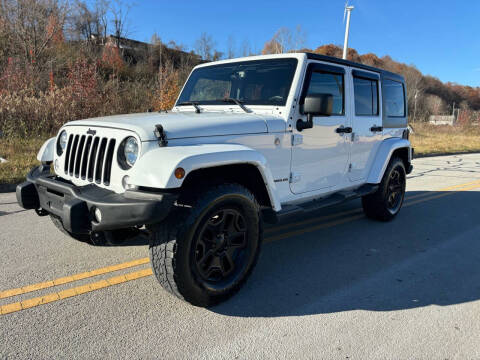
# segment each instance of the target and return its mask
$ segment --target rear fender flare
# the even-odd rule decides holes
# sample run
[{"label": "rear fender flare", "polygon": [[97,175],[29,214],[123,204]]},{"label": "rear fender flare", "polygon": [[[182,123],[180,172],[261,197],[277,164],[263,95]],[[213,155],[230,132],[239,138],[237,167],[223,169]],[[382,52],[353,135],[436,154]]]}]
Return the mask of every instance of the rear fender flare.
[{"label": "rear fender flare", "polygon": [[385,171],[389,163],[393,153],[397,150],[403,148],[408,148],[408,163],[411,163],[412,158],[411,145],[409,141],[405,139],[399,138],[391,138],[385,140],[381,143],[379,147],[371,170],[368,177],[367,182],[371,184],[376,184],[380,183],[383,177]]}]

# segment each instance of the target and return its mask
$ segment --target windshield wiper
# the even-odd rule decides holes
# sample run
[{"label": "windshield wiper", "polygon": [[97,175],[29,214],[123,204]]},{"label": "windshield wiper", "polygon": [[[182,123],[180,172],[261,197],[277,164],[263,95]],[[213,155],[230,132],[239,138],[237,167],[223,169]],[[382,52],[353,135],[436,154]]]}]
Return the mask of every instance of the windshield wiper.
[{"label": "windshield wiper", "polygon": [[187,105],[191,105],[195,108],[195,112],[198,113],[202,112],[201,111],[200,107],[199,107],[197,102],[188,101],[184,101],[177,104],[177,106]]},{"label": "windshield wiper", "polygon": [[246,108],[240,100],[234,98],[230,98],[226,97],[228,98],[218,99],[216,101],[228,102],[229,103],[234,103],[244,110],[246,113],[250,113],[250,110]]}]

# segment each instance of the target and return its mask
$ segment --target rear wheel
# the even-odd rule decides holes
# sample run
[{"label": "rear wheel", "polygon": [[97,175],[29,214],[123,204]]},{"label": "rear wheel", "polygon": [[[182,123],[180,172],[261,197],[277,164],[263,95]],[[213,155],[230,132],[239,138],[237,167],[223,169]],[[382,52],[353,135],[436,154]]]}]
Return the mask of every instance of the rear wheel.
[{"label": "rear wheel", "polygon": [[250,192],[240,185],[228,184],[209,189],[197,198],[191,210],[180,208],[175,209],[164,222],[150,228],[151,233],[150,256],[153,270],[158,280],[167,291],[197,306],[210,306],[225,300],[237,292],[249,276],[258,258],[262,236],[258,205]]},{"label": "rear wheel", "polygon": [[383,221],[390,221],[398,214],[402,206],[404,198],[406,185],[406,173],[403,161],[399,158],[395,157],[390,161],[378,190],[375,193],[362,197],[362,204],[365,214],[370,218]]}]

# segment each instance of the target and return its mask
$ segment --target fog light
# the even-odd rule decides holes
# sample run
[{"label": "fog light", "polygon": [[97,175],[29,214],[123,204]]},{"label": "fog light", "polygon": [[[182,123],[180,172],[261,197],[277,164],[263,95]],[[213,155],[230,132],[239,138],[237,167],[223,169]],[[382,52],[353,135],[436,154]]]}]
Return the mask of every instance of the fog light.
[{"label": "fog light", "polygon": [[182,168],[180,167],[175,170],[175,177],[178,179],[182,179],[185,175],[185,170]]},{"label": "fog light", "polygon": [[95,208],[94,213],[94,218],[97,223],[100,223],[102,219],[102,214],[100,209],[99,208]]}]

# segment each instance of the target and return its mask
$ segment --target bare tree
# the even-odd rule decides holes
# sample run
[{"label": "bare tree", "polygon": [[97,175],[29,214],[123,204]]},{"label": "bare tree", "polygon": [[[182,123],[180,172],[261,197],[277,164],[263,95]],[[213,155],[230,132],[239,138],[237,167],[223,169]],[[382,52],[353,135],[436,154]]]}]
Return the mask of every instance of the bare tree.
[{"label": "bare tree", "polygon": [[235,40],[233,35],[230,35],[227,40],[227,58],[230,59],[235,58],[236,53],[235,48]]},{"label": "bare tree", "polygon": [[243,57],[246,57],[252,55],[251,47],[250,43],[248,39],[244,39],[242,43],[241,49],[241,53]]},{"label": "bare tree", "polygon": [[121,46],[120,45],[120,39],[128,37],[129,29],[128,16],[130,9],[130,5],[124,4],[122,0],[114,0],[112,4],[110,5],[110,9],[112,17],[112,22],[114,33],[114,35],[117,47]]},{"label": "bare tree", "polygon": [[[35,64],[42,56],[50,43],[63,29],[68,11],[68,3],[57,0],[0,0],[0,20],[8,30],[16,44],[18,45],[26,61],[31,64]],[[51,21],[54,16],[55,21]]]},{"label": "bare tree", "polygon": [[214,49],[215,43],[212,38],[211,35],[206,34],[208,33],[203,32],[200,37],[200,38],[196,40],[195,45],[195,50],[202,58],[202,59],[210,61],[213,59],[214,55]]},{"label": "bare tree", "polygon": [[306,40],[306,33],[303,29],[301,25],[300,24],[296,26],[296,27],[292,37],[292,42],[293,48],[289,49],[296,51],[301,49],[305,46]]},{"label": "bare tree", "polygon": [[217,61],[222,59],[223,57],[223,52],[222,52],[215,50],[214,51],[212,59],[213,61]]},{"label": "bare tree", "polygon": [[415,122],[417,114],[417,106],[423,93],[424,89],[423,75],[417,69],[412,66],[408,66],[403,72],[402,70],[402,75],[404,76],[407,88],[407,99],[409,106],[409,108],[413,110],[413,122]]},{"label": "bare tree", "polygon": [[444,100],[440,97],[436,95],[428,95],[426,99],[426,104],[430,114],[435,115],[440,115],[445,113],[447,108],[447,106]]},{"label": "bare tree", "polygon": [[86,2],[83,0],[76,0],[73,6],[72,13],[69,20],[70,26],[69,28],[70,34],[73,39],[81,39],[90,42],[95,42],[99,40],[102,44],[107,35],[108,25],[108,16],[109,2],[106,0],[96,0],[92,7]]},{"label": "bare tree", "polygon": [[306,35],[301,26],[298,25],[293,33],[288,27],[283,27],[276,31],[272,39],[266,42],[262,51],[262,54],[278,54],[285,53],[301,49],[305,43]]}]

